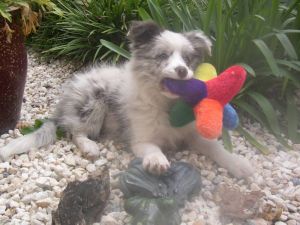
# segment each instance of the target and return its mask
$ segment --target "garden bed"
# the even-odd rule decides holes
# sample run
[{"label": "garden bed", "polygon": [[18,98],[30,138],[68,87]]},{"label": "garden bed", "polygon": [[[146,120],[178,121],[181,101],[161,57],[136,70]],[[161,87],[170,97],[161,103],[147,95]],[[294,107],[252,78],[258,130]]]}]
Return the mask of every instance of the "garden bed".
[{"label": "garden bed", "polygon": [[[128,164],[133,157],[131,153],[119,148],[110,140],[99,143],[101,150],[100,158],[93,163],[82,157],[80,151],[68,139],[63,139],[48,147],[17,156],[8,162],[0,163],[0,224],[28,224],[32,225],[51,224],[51,212],[56,209],[61,194],[68,182],[78,179],[83,180],[92,172],[105,165],[109,165],[112,184],[112,189],[109,203],[105,210],[105,215],[99,223],[103,225],[116,225],[129,224],[130,218],[124,211],[121,191],[115,185],[118,173],[126,169]],[[197,225],[239,224],[245,221],[233,221],[229,218],[225,218],[219,214],[219,208],[215,201],[215,191],[222,182],[230,184],[238,184],[242,189],[255,190],[261,190],[269,197],[278,201],[284,206],[284,210],[279,220],[283,221],[281,225],[287,224],[292,225],[300,224],[300,149],[295,146],[296,151],[287,151],[278,143],[274,137],[261,128],[259,124],[246,123],[247,128],[255,137],[268,146],[271,154],[265,156],[251,146],[240,136],[236,133],[231,134],[235,152],[248,158],[257,170],[254,176],[247,181],[234,179],[224,170],[208,159],[194,152],[184,151],[169,155],[169,159],[186,161],[198,167],[201,171],[203,187],[201,193],[190,202],[186,206],[182,212],[183,225]],[[29,58],[28,78],[24,95],[21,118],[21,122],[32,124],[35,119],[50,117],[63,89],[62,84],[67,78],[71,77],[75,67],[59,61],[48,63],[38,60],[34,54],[30,53]],[[19,130],[15,130],[1,136],[0,146],[4,145],[14,138],[20,136]],[[251,220],[246,222],[251,225]],[[269,224],[265,220],[263,224]]]}]

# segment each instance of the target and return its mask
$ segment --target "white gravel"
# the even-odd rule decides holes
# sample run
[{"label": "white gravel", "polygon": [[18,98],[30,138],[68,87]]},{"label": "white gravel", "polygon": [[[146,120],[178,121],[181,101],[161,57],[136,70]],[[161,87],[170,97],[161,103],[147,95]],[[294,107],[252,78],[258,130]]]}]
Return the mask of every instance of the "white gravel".
[{"label": "white gravel", "polygon": [[[51,224],[51,211],[56,209],[61,192],[66,186],[68,182],[77,179],[82,180],[86,178],[88,174],[109,163],[112,185],[116,182],[117,174],[126,168],[133,155],[114,146],[112,141],[107,141],[98,145],[102,148],[100,159],[93,163],[82,157],[80,152],[69,140],[63,139],[48,147],[17,156],[8,162],[0,163],[0,224],[16,224],[29,225]],[[221,182],[240,185],[243,190],[262,190],[271,198],[275,198],[284,205],[284,211],[278,222],[272,224],[281,225],[300,225],[300,147],[295,144],[296,151],[287,151],[277,142],[275,138],[264,130],[257,124],[248,123],[247,128],[259,140],[267,145],[272,153],[266,156],[261,154],[237,134],[233,132],[234,151],[247,157],[256,168],[255,176],[247,181],[234,179],[223,169],[216,166],[212,161],[194,152],[185,151],[168,156],[173,160],[182,160],[192,163],[201,169],[203,188],[201,194],[191,202],[187,203],[182,215],[183,225],[255,224],[271,224],[263,220],[241,221],[232,220],[219,215],[218,206],[214,201],[215,191]],[[50,63],[40,62],[31,52],[29,59],[28,77],[22,110],[21,120],[27,123],[33,123],[35,119],[49,117],[61,91],[61,85],[64,80],[71,76],[72,66],[56,61]],[[105,211],[105,215],[97,225],[116,225],[129,224],[130,218],[123,210],[122,192],[113,185],[109,203]],[[15,130],[1,136],[0,146],[21,135],[19,131]]]}]

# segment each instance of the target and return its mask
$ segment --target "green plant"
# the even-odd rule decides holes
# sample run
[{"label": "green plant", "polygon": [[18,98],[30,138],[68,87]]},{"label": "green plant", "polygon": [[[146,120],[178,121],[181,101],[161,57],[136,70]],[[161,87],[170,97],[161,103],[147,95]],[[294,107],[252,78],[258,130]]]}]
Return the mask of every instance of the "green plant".
[{"label": "green plant", "polygon": [[[43,51],[43,55],[47,57],[55,57],[66,56],[74,60],[78,60],[85,63],[97,60],[110,59],[119,60],[122,53],[127,54],[122,51],[117,54],[111,52],[109,48],[113,47],[121,49],[126,45],[126,37],[129,21],[139,18],[137,11],[138,7],[144,7],[147,3],[141,0],[121,0],[117,1],[113,0],[91,0],[87,1],[57,0],[55,2],[63,12],[63,16],[52,15],[48,15],[45,19],[37,34],[33,35],[29,44],[34,48]],[[108,43],[107,41],[113,42],[114,44]]]},{"label": "green plant", "polygon": [[[36,119],[33,125],[26,126],[20,127],[20,130],[21,134],[26,135],[31,133],[39,129],[47,120],[47,118],[43,119]],[[59,127],[58,127],[56,131],[56,136],[58,140],[62,139],[65,135],[65,133],[63,129]]]},{"label": "green plant", "polygon": [[[300,88],[300,62],[298,56],[300,52],[295,41],[300,32],[298,7],[299,9],[300,1],[290,1],[290,3],[282,3],[279,1],[239,1],[235,0],[229,1],[220,1],[212,0],[208,1],[207,7],[206,11],[201,10],[201,6],[195,0],[194,3],[198,10],[197,18],[199,23],[194,22],[194,17],[189,17],[189,8],[180,3],[176,4],[174,1],[170,1],[173,10],[180,19],[183,29],[188,30],[202,27],[205,33],[211,36],[214,43],[213,56],[210,60],[220,71],[230,65],[239,63],[244,65],[250,75],[244,88],[240,93],[238,97],[233,101],[240,110],[270,130],[278,139],[283,144],[288,147],[286,138],[290,139],[295,142],[300,141],[299,124],[299,110],[296,106],[295,101],[295,96],[293,91]],[[263,152],[266,153],[266,148],[260,144],[247,133],[248,132],[241,127],[237,130],[243,135],[254,145]],[[285,134],[285,139],[281,134]]]},{"label": "green plant", "polygon": [[[240,64],[244,66],[250,75],[245,86],[233,102],[243,114],[260,123],[276,136],[282,144],[288,147],[287,138],[295,142],[299,142],[300,138],[299,128],[300,124],[299,119],[300,112],[296,105],[294,91],[300,88],[300,63],[299,59],[300,27],[299,0],[290,1],[268,0],[256,0],[248,1],[231,0],[223,1],[215,0],[199,1],[195,0],[185,1],[168,0],[168,5],[162,5],[155,0],[148,0],[148,9],[139,8],[139,13],[143,19],[152,19],[164,27],[179,31],[185,31],[197,29],[202,29],[212,40],[214,45],[212,56],[209,60],[220,71],[233,64]],[[258,142],[244,129],[240,126],[238,130],[248,141],[266,154],[268,149]],[[224,132],[223,139],[227,148],[232,148],[229,134]]]},{"label": "green plant", "polygon": [[20,19],[22,26],[23,33],[27,36],[32,32],[36,32],[36,27],[39,26],[39,20],[41,17],[42,12],[49,10],[59,15],[61,12],[51,0],[3,0],[0,4],[0,19],[3,18],[4,20],[4,27],[2,28],[6,33],[8,42],[11,42],[11,37],[14,31],[10,28],[9,23],[13,23],[13,15],[14,11],[19,10],[21,11],[20,15]]}]

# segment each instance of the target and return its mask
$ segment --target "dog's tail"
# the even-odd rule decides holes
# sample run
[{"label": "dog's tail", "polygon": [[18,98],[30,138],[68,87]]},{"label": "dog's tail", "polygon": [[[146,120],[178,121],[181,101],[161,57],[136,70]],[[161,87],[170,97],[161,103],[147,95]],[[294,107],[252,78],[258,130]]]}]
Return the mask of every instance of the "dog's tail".
[{"label": "dog's tail", "polygon": [[50,144],[55,142],[56,138],[56,126],[55,122],[51,120],[47,120],[39,129],[34,132],[24,136],[11,141],[10,143],[0,149],[0,158],[2,161],[6,161],[11,155],[24,153],[29,151],[32,148],[39,148]]}]

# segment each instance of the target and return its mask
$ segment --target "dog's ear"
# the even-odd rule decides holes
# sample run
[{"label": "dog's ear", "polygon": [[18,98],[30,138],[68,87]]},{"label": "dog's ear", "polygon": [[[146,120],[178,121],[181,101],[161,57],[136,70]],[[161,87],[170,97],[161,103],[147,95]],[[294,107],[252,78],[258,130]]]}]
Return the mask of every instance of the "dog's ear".
[{"label": "dog's ear", "polygon": [[132,21],[131,24],[128,35],[129,40],[132,42],[133,46],[133,47],[137,47],[140,45],[142,45],[148,43],[155,37],[161,33],[164,30],[155,23],[151,21],[144,21],[146,22],[138,21]]},{"label": "dog's ear", "polygon": [[205,53],[206,55],[211,56],[211,50],[212,44],[208,37],[202,32],[200,31],[192,31],[190,32],[184,33],[184,35],[192,44],[196,51],[200,53],[201,54]]}]

